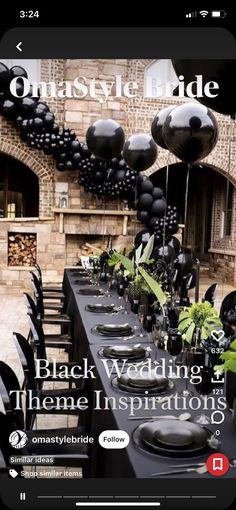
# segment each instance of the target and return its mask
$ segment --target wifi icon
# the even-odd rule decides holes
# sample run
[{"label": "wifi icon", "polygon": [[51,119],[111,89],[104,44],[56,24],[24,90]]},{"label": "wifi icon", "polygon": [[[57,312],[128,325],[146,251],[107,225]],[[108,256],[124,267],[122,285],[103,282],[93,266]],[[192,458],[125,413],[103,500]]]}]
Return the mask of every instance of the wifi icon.
[{"label": "wifi icon", "polygon": [[203,11],[199,11],[199,13],[202,17],[206,17],[207,16],[209,12],[205,10],[201,10]]}]

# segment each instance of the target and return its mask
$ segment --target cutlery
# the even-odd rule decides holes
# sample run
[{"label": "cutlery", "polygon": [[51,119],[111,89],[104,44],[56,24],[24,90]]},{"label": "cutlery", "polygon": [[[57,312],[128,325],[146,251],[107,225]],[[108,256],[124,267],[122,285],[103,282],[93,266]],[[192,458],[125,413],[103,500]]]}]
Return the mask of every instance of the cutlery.
[{"label": "cutlery", "polygon": [[190,413],[183,413],[177,416],[172,415],[168,415],[150,416],[152,417],[147,416],[129,417],[128,420],[145,420],[150,421],[148,420],[165,419],[175,420],[186,421],[192,418]]},{"label": "cutlery", "polygon": [[167,471],[158,473],[154,473],[149,476],[151,477],[165,476],[172,475],[182,474],[186,473],[195,472],[199,474],[203,474],[207,472],[207,468],[206,465],[203,465],[203,466],[192,468],[188,468],[170,471],[169,472]]},{"label": "cutlery", "polygon": [[197,468],[205,465],[205,464],[203,461],[202,463],[198,463],[182,464],[178,464],[173,466],[173,465],[168,466],[168,467],[173,468],[173,467],[176,468],[181,468],[179,469],[188,468]]}]

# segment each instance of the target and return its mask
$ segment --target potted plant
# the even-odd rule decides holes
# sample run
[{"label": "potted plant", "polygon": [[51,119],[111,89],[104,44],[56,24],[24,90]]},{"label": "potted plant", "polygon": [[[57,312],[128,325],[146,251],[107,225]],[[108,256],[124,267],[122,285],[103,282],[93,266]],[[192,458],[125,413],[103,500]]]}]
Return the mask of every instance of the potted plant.
[{"label": "potted plant", "polygon": [[203,303],[195,303],[190,307],[185,309],[180,313],[179,317],[178,328],[181,333],[185,335],[184,338],[190,345],[195,337],[197,344],[211,336],[212,331],[217,327],[222,327],[222,325],[217,309],[211,306],[207,301]]}]

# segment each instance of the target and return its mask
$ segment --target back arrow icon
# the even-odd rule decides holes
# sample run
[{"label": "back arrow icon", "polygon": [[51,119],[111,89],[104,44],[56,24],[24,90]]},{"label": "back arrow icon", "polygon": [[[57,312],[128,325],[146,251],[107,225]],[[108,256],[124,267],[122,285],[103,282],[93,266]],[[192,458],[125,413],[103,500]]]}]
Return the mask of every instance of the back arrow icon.
[{"label": "back arrow icon", "polygon": [[19,42],[16,46],[16,47],[18,50],[18,51],[22,52],[22,47],[21,49],[22,42]]}]

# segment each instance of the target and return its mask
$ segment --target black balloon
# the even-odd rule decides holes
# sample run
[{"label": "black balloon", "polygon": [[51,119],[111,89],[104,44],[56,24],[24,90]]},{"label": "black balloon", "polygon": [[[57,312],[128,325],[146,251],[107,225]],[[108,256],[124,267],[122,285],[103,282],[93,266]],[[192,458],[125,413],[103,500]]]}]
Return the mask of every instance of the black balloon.
[{"label": "black balloon", "polygon": [[125,162],[126,160],[127,165],[138,172],[143,171],[153,165],[156,159],[157,155],[157,147],[151,136],[144,134],[137,134],[131,136],[125,143],[123,151],[123,155]]},{"label": "black balloon", "polygon": [[178,254],[180,250],[181,246],[179,239],[173,236],[169,242],[168,244],[172,247],[174,248],[176,254]]},{"label": "black balloon", "polygon": [[144,193],[149,193],[151,194],[154,188],[154,187],[150,179],[148,178],[147,178],[143,180],[140,186],[141,192]]},{"label": "black balloon", "polygon": [[33,122],[33,126],[35,130],[35,131],[39,132],[42,131],[44,124],[43,119],[37,117],[35,118],[34,118]]},{"label": "black balloon", "polygon": [[157,199],[153,201],[152,207],[152,211],[153,215],[160,216],[164,214],[166,209],[166,201],[163,197],[162,199]]},{"label": "black balloon", "polygon": [[145,224],[147,224],[149,221],[150,217],[148,211],[138,211],[137,214],[137,219],[141,222]]},{"label": "black balloon", "polygon": [[142,195],[141,193],[138,204],[138,209],[141,210],[148,210],[151,208],[153,201],[152,195],[148,193],[143,193]]},{"label": "black balloon", "polygon": [[125,176],[125,170],[117,170],[115,174],[114,173],[114,178],[115,182],[123,181],[123,180]]},{"label": "black balloon", "polygon": [[103,160],[110,160],[115,157],[119,156],[123,147],[124,141],[124,132],[122,128],[118,123],[111,119],[105,119],[96,121],[87,131],[86,138],[87,145],[89,150],[97,157]]},{"label": "black balloon", "polygon": [[28,116],[32,115],[37,106],[37,102],[35,99],[26,96],[26,97],[23,98],[19,100],[19,108],[23,115]]},{"label": "black balloon", "polygon": [[77,140],[73,140],[70,145],[71,151],[76,153],[77,152],[81,151],[80,150],[80,142]]},{"label": "black balloon", "polygon": [[5,99],[7,100],[3,100],[0,104],[0,111],[3,116],[9,119],[11,119],[15,117],[17,113],[16,108],[15,102],[10,99]]},{"label": "black balloon", "polygon": [[218,135],[218,129],[216,120],[212,112],[205,106],[195,103],[186,103],[173,109],[167,118],[163,128],[163,133],[164,139],[168,147],[173,154],[183,161],[191,163],[200,160],[208,155],[213,149],[217,141]]},{"label": "black balloon", "polygon": [[174,108],[174,106],[170,106],[166,108],[165,108],[156,114],[152,123],[151,130],[152,136],[155,142],[160,146],[165,149],[169,149],[168,148],[163,138],[163,126],[165,122],[167,117]]},{"label": "black balloon", "polygon": [[159,218],[156,216],[152,216],[149,222],[149,226],[152,230],[154,227],[158,222]]},{"label": "black balloon", "polygon": [[0,62],[0,93],[4,92],[8,90],[11,78],[11,75],[10,71],[7,66]]},{"label": "black balloon", "polygon": [[175,267],[184,275],[186,275],[190,273],[192,269],[193,265],[193,260],[191,254],[185,253],[180,253],[175,261]]},{"label": "black balloon", "polygon": [[151,236],[150,232],[148,229],[144,229],[137,233],[137,234],[135,238],[134,245],[135,243],[135,248],[137,248],[142,244],[144,248],[145,247],[149,240]]},{"label": "black balloon", "polygon": [[71,159],[75,167],[77,168],[77,167],[81,161],[81,154],[78,152],[76,152],[72,154]]},{"label": "black balloon", "polygon": [[161,199],[163,196],[163,192],[161,188],[155,187],[154,187],[152,192],[152,196],[154,200],[159,199]]},{"label": "black balloon", "polygon": [[174,249],[170,245],[167,245],[163,246],[155,247],[152,255],[155,260],[162,259],[168,264],[174,261],[176,255]]},{"label": "black balloon", "polygon": [[230,115],[234,115],[236,112],[236,99],[234,79],[231,78],[235,76],[236,68],[236,60],[196,60],[172,60],[173,65],[177,75],[184,75],[186,82],[196,81],[196,75],[202,76],[203,86],[210,81],[216,82],[220,87],[215,91],[216,97],[210,98],[207,96],[196,98],[201,103],[219,113]]},{"label": "black balloon", "polygon": [[10,70],[11,75],[11,79],[18,77],[23,77],[28,78],[27,72],[26,71],[23,67],[19,66],[13,66]]}]

